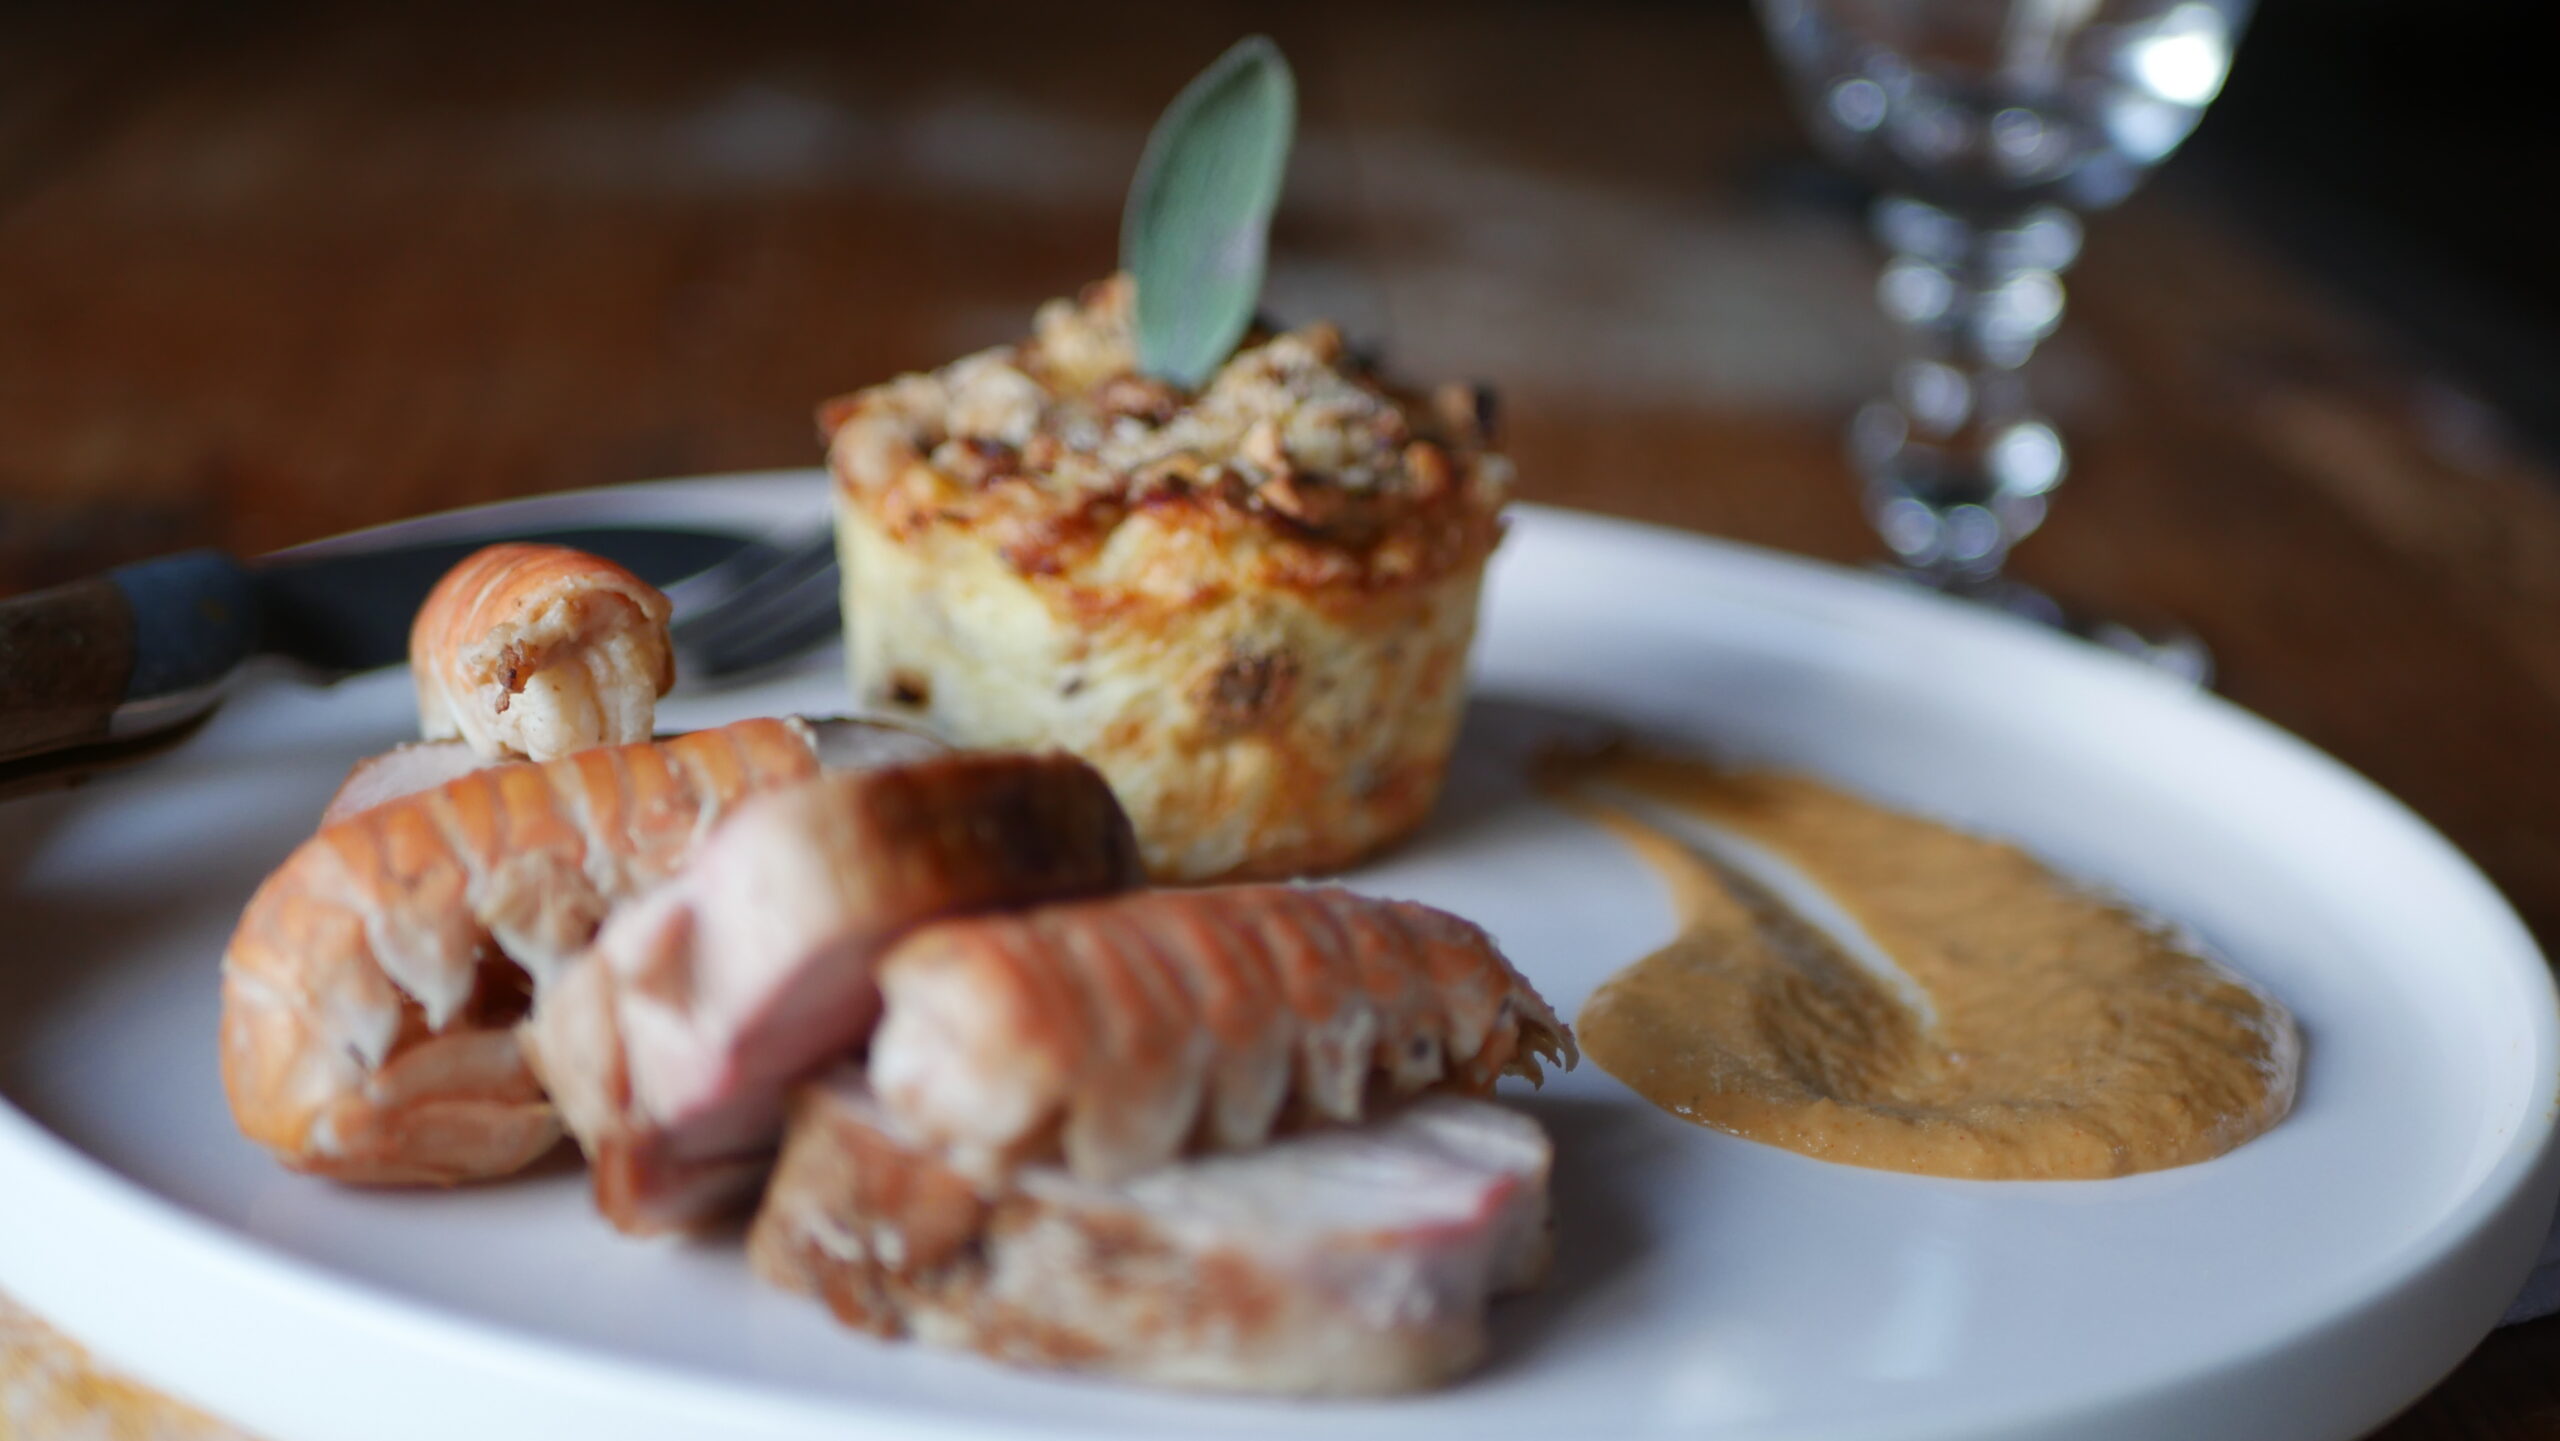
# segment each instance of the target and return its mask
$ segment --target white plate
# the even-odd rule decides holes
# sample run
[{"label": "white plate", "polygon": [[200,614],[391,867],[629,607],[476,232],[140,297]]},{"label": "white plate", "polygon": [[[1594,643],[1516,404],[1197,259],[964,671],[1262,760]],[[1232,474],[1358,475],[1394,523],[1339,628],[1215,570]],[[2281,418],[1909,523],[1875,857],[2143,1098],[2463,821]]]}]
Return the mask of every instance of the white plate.
[{"label": "white plate", "polygon": [[[1562,1008],[1666,934],[1670,915],[1650,876],[1610,841],[1522,793],[1518,749],[1554,725],[1606,718],[1825,773],[1888,799],[2020,838],[2064,866],[2191,923],[2297,1011],[2309,1041],[2300,1108],[2270,1135],[2215,1163],[2106,1183],[1968,1184],[1837,1167],[1682,1125],[1587,1067],[1529,1102],[1558,1138],[1561,1254],[1551,1289],[1501,1310],[1494,1364],[1446,1393],[1383,1404],[1267,1404],[1154,1395],[867,1340],[748,1278],[733,1243],[631,1244],[590,1217],[574,1170],[452,1194],[361,1193],[286,1174],[233,1133],[216,1083],[216,959],[243,898],[300,836],[349,762],[402,739],[412,723],[405,677],[385,672],[322,693],[264,676],[173,757],[77,792],[0,809],[0,1285],[121,1362],[277,1441],[477,1437],[1255,1436],[1396,1437],[2344,1437],[2376,1423],[2447,1370],[2490,1326],[2522,1277],[2554,1204],[2553,1111],[2560,1056],[2551,979],[2521,925],[2476,872],[2410,814],[2344,769],[2232,707],[2038,631],[1834,569],[1593,518],[1528,510],[1500,554],[1481,652],[1480,698],[1447,802],[1423,841],[1355,880],[1479,919]],[[821,514],[820,481],[797,473],[709,480],[526,502],[526,524],[642,515],[774,524]],[[674,704],[671,725],[844,703],[831,657],[788,681]]]}]

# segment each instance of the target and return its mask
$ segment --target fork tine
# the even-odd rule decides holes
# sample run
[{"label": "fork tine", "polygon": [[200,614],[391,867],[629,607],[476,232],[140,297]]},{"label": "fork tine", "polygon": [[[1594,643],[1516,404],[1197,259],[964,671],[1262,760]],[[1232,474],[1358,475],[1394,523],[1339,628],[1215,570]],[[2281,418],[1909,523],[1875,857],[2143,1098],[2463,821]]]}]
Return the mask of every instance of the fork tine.
[{"label": "fork tine", "polygon": [[830,564],[758,586],[707,612],[679,638],[707,649],[723,649],[752,641],[758,634],[791,622],[810,611],[831,609],[837,582],[836,569]]},{"label": "fork tine", "polygon": [[678,621],[673,632],[688,676],[701,680],[719,680],[764,668],[821,644],[836,631],[837,571],[832,537],[823,532],[784,548],[776,561],[725,597]]},{"label": "fork tine", "polygon": [[841,627],[831,609],[803,614],[794,623],[778,627],[707,658],[697,674],[705,680],[723,681],[762,670],[815,649],[836,637]]},{"label": "fork tine", "polygon": [[806,537],[787,545],[770,536],[745,543],[738,551],[705,571],[677,580],[663,588],[674,605],[680,626],[685,618],[721,603],[755,578],[785,559],[796,545],[806,543]]},{"label": "fork tine", "polygon": [[679,617],[675,626],[680,630],[712,622],[736,605],[757,603],[761,597],[790,587],[810,572],[833,565],[833,539],[825,530],[784,543],[758,545],[737,559],[752,568],[723,578],[728,583],[710,591],[701,605],[691,613]]}]

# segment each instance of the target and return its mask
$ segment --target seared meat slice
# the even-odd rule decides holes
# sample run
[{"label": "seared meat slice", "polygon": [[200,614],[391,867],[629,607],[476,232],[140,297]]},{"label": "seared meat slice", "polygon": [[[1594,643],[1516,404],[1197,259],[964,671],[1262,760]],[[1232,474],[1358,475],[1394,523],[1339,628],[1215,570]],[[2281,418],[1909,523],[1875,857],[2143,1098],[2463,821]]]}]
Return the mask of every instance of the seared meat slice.
[{"label": "seared meat slice", "polygon": [[749,1237],[750,1262],[767,1281],[821,1298],[844,1323],[876,1334],[971,1348],[1010,1363],[1077,1368],[1160,1385],[1279,1394],[1372,1394],[1417,1389],[1455,1377],[1482,1356],[1488,1299],[1536,1284],[1546,1264],[1550,1144],[1534,1120],[1486,1101],[1430,1095],[1360,1126],[1302,1133],[1247,1152],[1190,1159],[1112,1186],[1081,1181],[1058,1166],[1023,1167],[1004,1184],[983,1190],[892,1119],[848,1069],[799,1092],[783,1157]]},{"label": "seared meat slice", "polygon": [[986,753],[826,776],[749,801],[718,827],[682,874],[607,922],[590,951],[541,992],[523,1040],[537,1072],[590,1161],[599,1208],[622,1230],[644,1233],[691,1224],[750,1194],[772,1160],[789,1084],[861,1047],[879,1011],[872,962],[889,943],[919,923],[971,910],[1094,895],[1136,883],[1141,873],[1131,826],[1099,774],[1073,757]]},{"label": "seared meat slice", "polygon": [[888,1011],[873,1045],[869,1075],[885,1106],[917,1136],[947,1150],[963,1171],[992,1181],[1012,1162],[1059,1157],[1079,1177],[1113,1182],[1165,1162],[1197,1140],[1222,1149],[1246,1149],[1298,1118],[1354,1123],[1375,1100],[1439,1088],[1485,1094],[1503,1073],[1539,1078],[1539,1055],[1570,1066],[1574,1053],[1568,1030],[1477,926],[1429,907],[1322,889],[1261,886],[1144,893],[936,924],[901,943],[880,967]]},{"label": "seared meat slice", "polygon": [[412,742],[356,762],[331,798],[320,819],[320,829],[392,800],[431,789],[481,769],[505,762],[482,756],[461,740]]}]

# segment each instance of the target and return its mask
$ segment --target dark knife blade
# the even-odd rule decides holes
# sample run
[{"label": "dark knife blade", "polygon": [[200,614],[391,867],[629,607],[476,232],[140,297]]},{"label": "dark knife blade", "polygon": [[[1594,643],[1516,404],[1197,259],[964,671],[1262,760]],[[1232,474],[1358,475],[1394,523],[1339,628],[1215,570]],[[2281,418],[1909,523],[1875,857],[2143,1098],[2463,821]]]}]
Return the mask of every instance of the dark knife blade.
[{"label": "dark knife blade", "polygon": [[[485,538],[330,551],[312,556],[288,551],[251,565],[260,623],[258,651],[287,656],[324,672],[347,674],[405,660],[411,620],[435,582],[463,558],[493,540]],[[750,543],[745,537],[697,531],[627,527],[592,527],[512,534],[503,539],[569,546],[616,562],[661,589],[720,563]]]}]

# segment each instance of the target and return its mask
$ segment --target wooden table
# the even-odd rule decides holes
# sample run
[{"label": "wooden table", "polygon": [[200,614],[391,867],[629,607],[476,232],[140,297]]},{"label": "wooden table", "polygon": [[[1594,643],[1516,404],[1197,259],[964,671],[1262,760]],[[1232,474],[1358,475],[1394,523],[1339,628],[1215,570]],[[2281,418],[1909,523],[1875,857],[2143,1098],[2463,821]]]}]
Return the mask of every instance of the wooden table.
[{"label": "wooden table", "polygon": [[[1281,314],[1333,313],[1415,375],[1478,374],[1499,383],[1528,494],[1850,562],[1872,551],[1837,456],[1840,419],[1879,380],[1886,351],[1852,199],[1807,162],[1742,13],[1650,5],[1568,13],[1461,2],[1382,8],[1341,0],[1288,10],[1199,2],[1101,23],[1077,7],[750,8],[552,8],[54,7],[0,18],[0,592],[195,543],[254,551],[389,518],[533,491],[814,459],[811,401],[1009,335],[1035,304],[1109,268],[1118,200],[1146,122],[1175,84],[1239,32],[1272,28],[1300,68],[1306,124],[1271,296]],[[2228,694],[2340,756],[2407,800],[2485,865],[2549,945],[2560,926],[2560,492],[2476,404],[2392,363],[2386,344],[2205,210],[2165,190],[2104,219],[2072,279],[2073,315],[2038,371],[2078,459],[2050,523],[2016,558],[2022,576],[2103,608],[2180,616],[2211,639]],[[2503,1331],[2386,1435],[2399,1441],[2560,1436],[2560,1321]],[[0,1366],[0,1436],[132,1433],[123,1400],[56,1349],[34,1365]]]}]

